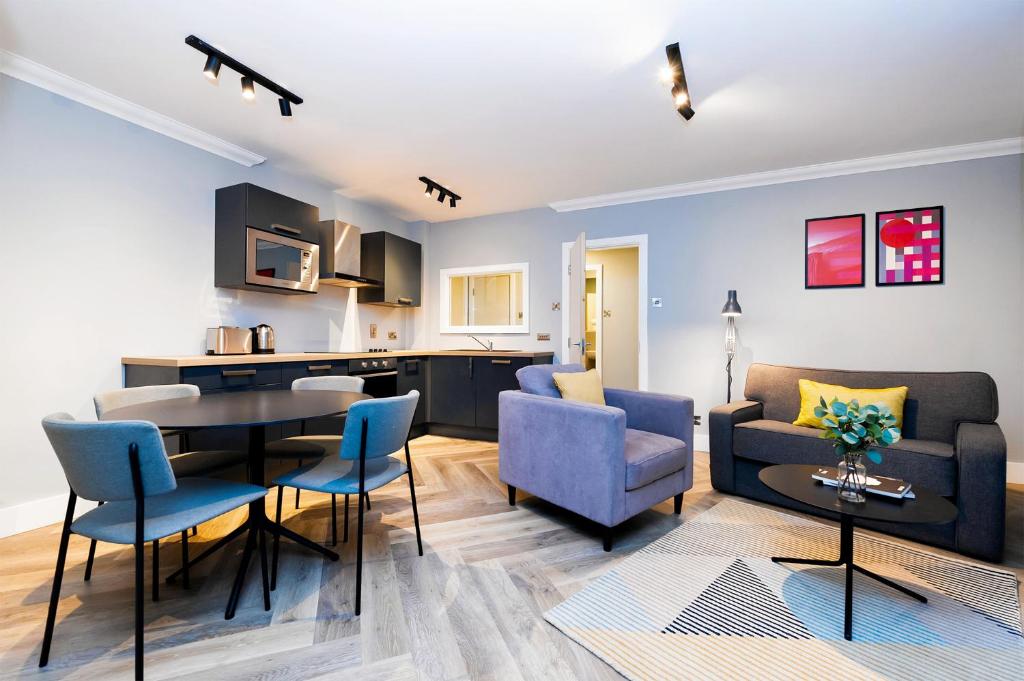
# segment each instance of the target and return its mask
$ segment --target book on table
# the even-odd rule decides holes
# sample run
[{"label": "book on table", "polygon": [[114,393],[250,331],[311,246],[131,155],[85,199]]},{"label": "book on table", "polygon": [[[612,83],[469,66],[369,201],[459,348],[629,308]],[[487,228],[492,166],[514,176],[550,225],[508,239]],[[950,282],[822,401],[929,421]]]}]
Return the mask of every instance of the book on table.
[{"label": "book on table", "polygon": [[[912,499],[916,496],[911,490],[911,483],[890,477],[868,475],[865,491],[869,493],[900,499]],[[829,486],[839,486],[837,468],[819,468],[811,477]]]}]

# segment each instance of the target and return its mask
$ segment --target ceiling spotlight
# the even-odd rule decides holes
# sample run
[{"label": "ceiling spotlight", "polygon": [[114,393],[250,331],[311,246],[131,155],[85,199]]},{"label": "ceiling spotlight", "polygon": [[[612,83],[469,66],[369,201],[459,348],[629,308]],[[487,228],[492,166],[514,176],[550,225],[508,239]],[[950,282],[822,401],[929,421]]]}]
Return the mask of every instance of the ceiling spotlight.
[{"label": "ceiling spotlight", "polygon": [[254,84],[252,78],[248,76],[242,76],[241,81],[242,93],[242,97],[247,100],[254,100],[255,96]]},{"label": "ceiling spotlight", "polygon": [[659,79],[662,83],[669,84],[673,83],[674,79],[674,72],[672,68],[667,66],[660,68],[659,75]]},{"label": "ceiling spotlight", "polygon": [[255,99],[255,85],[258,84],[278,97],[281,117],[292,117],[292,105],[298,105],[304,103],[302,98],[204,41],[194,35],[188,35],[185,40],[187,45],[206,55],[206,62],[202,73],[211,81],[217,82],[222,65],[238,73],[241,77],[242,96],[245,100],[250,101]]},{"label": "ceiling spotlight", "polygon": [[691,99],[687,84],[678,42],[665,47],[668,63],[668,67],[661,72],[667,72],[671,75],[672,93],[677,112],[686,120],[690,120],[695,114],[691,104]]},{"label": "ceiling spotlight", "polygon": [[217,56],[210,54],[208,57],[203,71],[205,76],[212,81],[216,81],[218,78],[221,62]]},{"label": "ceiling spotlight", "polygon": [[455,208],[458,202],[462,197],[456,194],[447,187],[422,175],[419,180],[426,185],[426,189],[424,193],[424,197],[428,197],[432,196],[432,192],[436,189],[438,193],[436,199],[439,203],[443,204],[446,198],[448,198],[450,207]]}]

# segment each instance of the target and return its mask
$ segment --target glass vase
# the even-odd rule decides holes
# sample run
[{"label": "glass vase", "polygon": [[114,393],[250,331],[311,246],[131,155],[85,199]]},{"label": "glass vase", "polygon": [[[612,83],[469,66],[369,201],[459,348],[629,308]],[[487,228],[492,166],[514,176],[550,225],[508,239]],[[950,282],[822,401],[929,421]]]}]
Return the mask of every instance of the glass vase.
[{"label": "glass vase", "polygon": [[837,493],[840,500],[852,503],[864,503],[866,499],[867,474],[864,461],[865,451],[848,451],[843,456],[837,468],[837,478],[838,482]]}]

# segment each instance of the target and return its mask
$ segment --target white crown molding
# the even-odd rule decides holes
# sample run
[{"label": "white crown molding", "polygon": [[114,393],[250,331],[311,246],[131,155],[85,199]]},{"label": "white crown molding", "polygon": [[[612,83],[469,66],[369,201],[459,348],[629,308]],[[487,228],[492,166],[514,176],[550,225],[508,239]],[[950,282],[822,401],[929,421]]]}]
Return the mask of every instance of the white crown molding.
[{"label": "white crown molding", "polygon": [[739,189],[886,170],[1024,153],[1024,137],[1011,138],[840,161],[719,178],[552,202],[548,205],[556,211],[563,212]]},{"label": "white crown molding", "polygon": [[148,109],[6,50],[0,50],[0,72],[9,76],[49,91],[166,136],[249,167],[263,163],[267,158],[253,152],[164,115]]}]

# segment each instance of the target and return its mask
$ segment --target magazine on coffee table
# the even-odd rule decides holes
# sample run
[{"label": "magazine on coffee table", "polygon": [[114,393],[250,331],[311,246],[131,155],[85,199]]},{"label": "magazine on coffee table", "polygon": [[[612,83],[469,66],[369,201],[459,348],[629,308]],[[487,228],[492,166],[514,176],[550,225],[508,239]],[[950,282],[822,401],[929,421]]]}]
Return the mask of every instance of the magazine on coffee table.
[{"label": "magazine on coffee table", "polygon": [[[911,483],[902,480],[881,476],[867,476],[866,492],[898,499],[912,499],[916,496],[911,490]],[[811,477],[829,486],[838,486],[837,468],[819,468]]]}]

